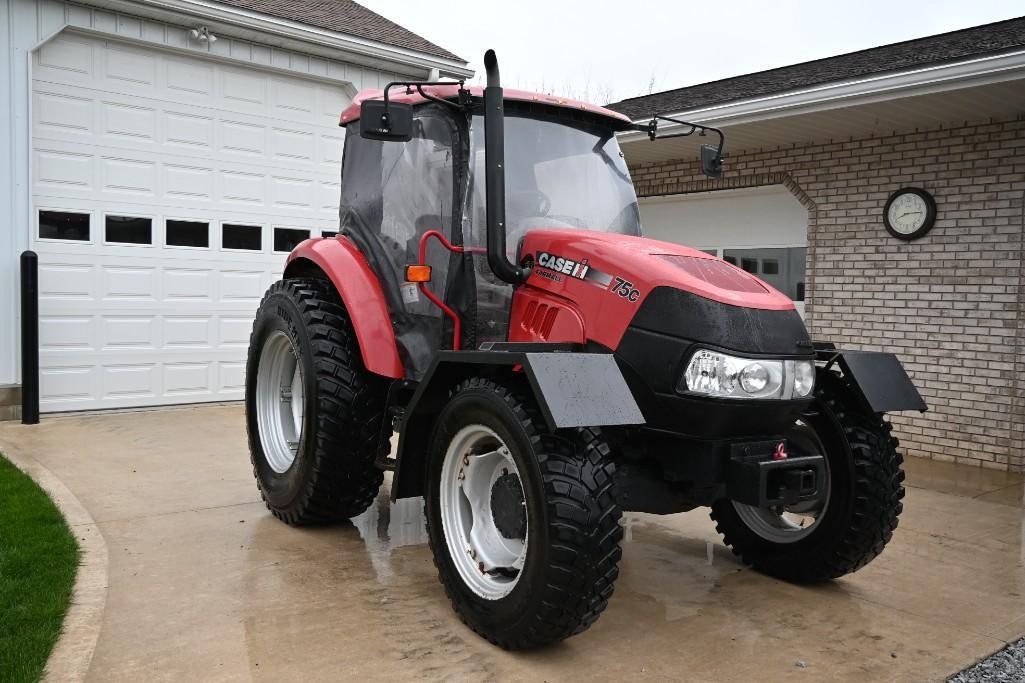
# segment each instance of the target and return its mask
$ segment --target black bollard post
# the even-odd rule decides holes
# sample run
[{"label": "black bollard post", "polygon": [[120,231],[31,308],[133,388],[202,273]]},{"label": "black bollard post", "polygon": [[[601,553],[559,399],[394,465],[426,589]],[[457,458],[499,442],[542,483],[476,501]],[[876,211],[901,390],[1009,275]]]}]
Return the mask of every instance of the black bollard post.
[{"label": "black bollard post", "polygon": [[38,285],[38,257],[34,251],[26,251],[21,254],[21,347],[22,371],[22,424],[39,424],[39,342]]}]

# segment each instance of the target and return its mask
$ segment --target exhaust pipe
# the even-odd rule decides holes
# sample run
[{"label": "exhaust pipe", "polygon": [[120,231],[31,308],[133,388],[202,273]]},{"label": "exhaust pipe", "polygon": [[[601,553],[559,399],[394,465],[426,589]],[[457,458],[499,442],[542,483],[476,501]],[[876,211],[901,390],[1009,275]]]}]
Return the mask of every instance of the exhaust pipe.
[{"label": "exhaust pipe", "polygon": [[506,235],[504,133],[504,97],[495,50],[485,52],[484,61],[487,80],[484,96],[486,220],[487,224],[487,255],[489,266],[498,278],[516,286],[526,280],[531,272],[509,261],[506,255]]}]

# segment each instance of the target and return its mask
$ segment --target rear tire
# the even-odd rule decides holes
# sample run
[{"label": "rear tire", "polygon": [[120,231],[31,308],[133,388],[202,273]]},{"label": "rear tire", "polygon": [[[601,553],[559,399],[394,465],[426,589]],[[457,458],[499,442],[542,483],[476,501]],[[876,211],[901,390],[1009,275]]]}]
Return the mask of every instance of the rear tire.
[{"label": "rear tire", "polygon": [[860,569],[881,553],[896,529],[904,495],[902,457],[896,450],[899,441],[891,436],[891,427],[879,415],[864,411],[850,387],[838,374],[820,370],[817,377],[816,400],[802,421],[812,428],[823,447],[829,475],[829,497],[821,518],[816,520],[814,528],[795,532],[796,540],[781,543],[777,531],[750,522],[758,518],[738,513],[737,505],[726,498],[712,505],[711,516],[726,544],[746,563],[761,571],[785,580],[808,583],[833,579]]},{"label": "rear tire", "polygon": [[257,312],[249,348],[246,390],[246,420],[251,459],[259,490],[271,513],[291,526],[327,523],[357,516],[372,503],[383,480],[383,472],[375,465],[378,454],[389,445],[381,436],[385,381],[365,369],[354,331],[338,296],[327,281],[316,279],[292,279],[276,282],[267,292]]},{"label": "rear tire", "polygon": [[[614,467],[608,447],[595,430],[548,430],[527,398],[489,379],[471,378],[456,387],[438,419],[430,445],[425,506],[429,538],[439,576],[456,612],[469,627],[493,643],[507,649],[524,649],[550,644],[588,629],[608,604],[618,572],[621,513],[614,497]],[[506,480],[512,475],[518,479],[513,507],[498,502],[510,500]],[[478,543],[467,532],[473,527],[491,531],[490,541]],[[485,488],[476,495],[467,494],[469,482],[483,476]],[[476,515],[470,497],[486,505],[486,514]],[[480,572],[477,561],[491,562]],[[491,475],[479,475],[481,468],[490,468]],[[479,572],[476,579],[466,572]]]}]

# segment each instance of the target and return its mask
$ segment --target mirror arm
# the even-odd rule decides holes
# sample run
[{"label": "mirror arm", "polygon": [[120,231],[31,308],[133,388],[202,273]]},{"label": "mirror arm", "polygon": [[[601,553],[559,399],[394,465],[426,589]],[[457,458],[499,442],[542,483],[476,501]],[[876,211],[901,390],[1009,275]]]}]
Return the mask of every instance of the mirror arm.
[{"label": "mirror arm", "polygon": [[[460,109],[464,108],[463,99],[464,101],[463,92],[469,93],[465,87],[465,80],[461,80],[457,81],[420,81],[398,82],[390,82],[383,88],[383,98],[386,108],[388,103],[388,93],[389,89],[397,87],[405,87],[407,90],[407,94],[411,94],[414,87],[421,96],[428,100],[448,105]],[[423,90],[423,86],[439,86],[452,85],[457,83],[459,86],[460,102],[455,102],[437,97]]]},{"label": "mirror arm", "polygon": [[[725,139],[724,133],[719,128],[694,123],[671,117],[658,114],[654,114],[650,122],[646,124],[635,124],[638,130],[647,133],[650,140],[675,138],[691,136],[696,132],[700,135],[710,132],[717,134],[719,141],[717,148],[717,157],[721,157]],[[658,135],[658,124],[660,120],[690,127],[686,132]]]},{"label": "mirror arm", "polygon": [[[713,170],[705,170],[706,175],[713,177],[720,177],[722,172],[722,156],[725,140],[724,132],[717,128],[695,123],[672,117],[662,115],[655,113],[647,124],[634,124],[637,130],[647,133],[649,140],[678,138],[691,136],[696,133],[700,136],[704,136],[708,132],[713,132],[718,136],[719,140],[718,146],[714,148],[715,152],[712,163]],[[658,121],[667,121],[689,128],[684,132],[673,133],[661,135],[658,134]],[[709,145],[702,145],[702,162],[704,167],[705,151],[714,149]]]}]

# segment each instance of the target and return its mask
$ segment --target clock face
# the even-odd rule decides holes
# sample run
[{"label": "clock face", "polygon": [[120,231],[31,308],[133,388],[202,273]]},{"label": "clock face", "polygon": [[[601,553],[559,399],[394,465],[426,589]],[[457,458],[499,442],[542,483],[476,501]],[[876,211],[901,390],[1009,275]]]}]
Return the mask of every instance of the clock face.
[{"label": "clock face", "polygon": [[889,223],[894,230],[902,234],[909,235],[920,229],[926,223],[928,208],[923,198],[916,194],[910,193],[905,193],[900,195],[890,204],[888,215]]},{"label": "clock face", "polygon": [[889,200],[885,208],[885,222],[887,228],[894,236],[908,240],[923,236],[931,228],[936,214],[935,203],[926,191],[915,188],[908,188],[894,193]]}]

